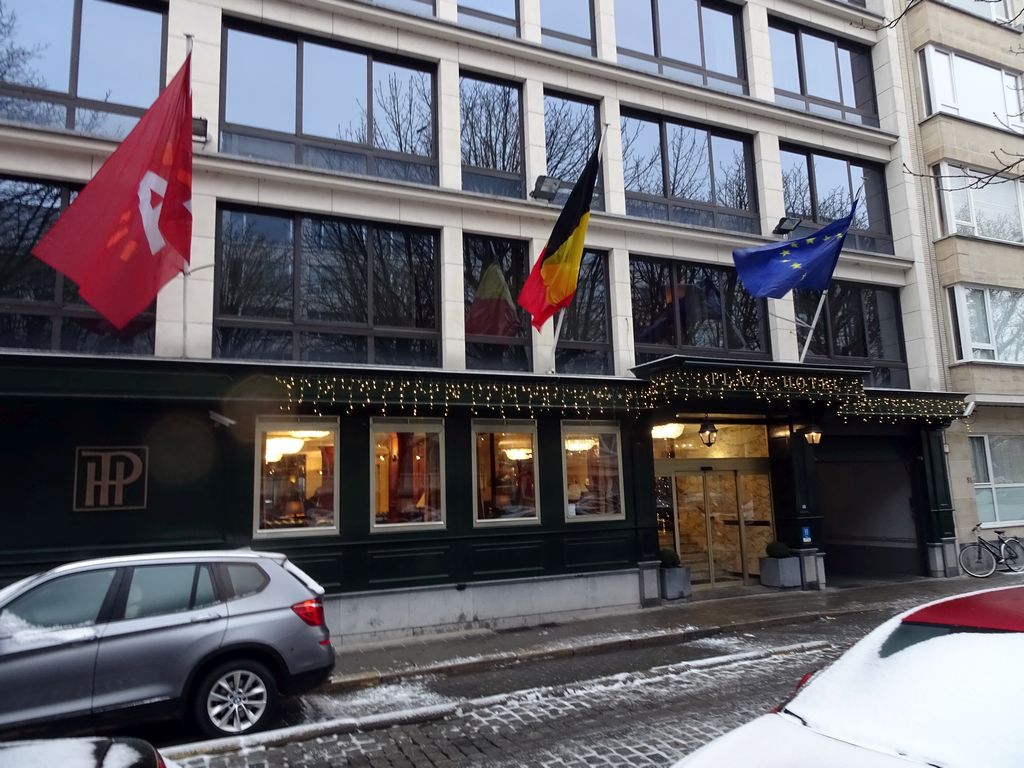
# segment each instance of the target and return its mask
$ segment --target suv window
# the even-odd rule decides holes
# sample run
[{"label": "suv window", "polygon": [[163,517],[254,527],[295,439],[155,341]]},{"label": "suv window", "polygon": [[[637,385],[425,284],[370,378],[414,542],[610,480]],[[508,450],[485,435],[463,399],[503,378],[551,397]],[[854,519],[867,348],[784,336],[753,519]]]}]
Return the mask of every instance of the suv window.
[{"label": "suv window", "polygon": [[263,589],[270,579],[265,574],[257,565],[237,563],[228,563],[226,567],[232,593],[234,597],[241,597],[256,593]]},{"label": "suv window", "polygon": [[132,619],[184,611],[190,607],[197,566],[190,564],[183,565],[167,565],[138,567],[133,569],[124,615],[125,619]]},{"label": "suv window", "polygon": [[0,632],[11,632],[32,628],[45,628],[52,629],[95,625],[115,573],[114,568],[67,575],[50,581],[15,600],[0,613]]},{"label": "suv window", "polygon": [[209,566],[204,565],[199,567],[198,577],[196,581],[194,602],[192,608],[200,608],[218,603],[219,602],[212,579],[211,571]]}]

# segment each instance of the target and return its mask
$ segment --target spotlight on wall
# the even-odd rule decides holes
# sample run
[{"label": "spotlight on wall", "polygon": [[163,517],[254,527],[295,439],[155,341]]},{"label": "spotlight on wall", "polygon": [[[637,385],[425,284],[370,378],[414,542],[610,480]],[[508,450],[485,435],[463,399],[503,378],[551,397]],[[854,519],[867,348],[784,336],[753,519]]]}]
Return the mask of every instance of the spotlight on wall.
[{"label": "spotlight on wall", "polygon": [[822,434],[820,428],[815,425],[811,425],[804,430],[803,434],[807,443],[811,445],[817,445],[821,442]]},{"label": "spotlight on wall", "polygon": [[533,191],[530,193],[533,198],[547,201],[549,202],[554,200],[561,186],[561,180],[556,177],[542,175],[537,177]]},{"label": "spotlight on wall", "polygon": [[705,446],[710,447],[716,443],[718,430],[714,424],[714,423],[709,420],[705,420],[701,425],[698,435]]},{"label": "spotlight on wall", "polygon": [[802,219],[794,217],[782,217],[772,232],[778,235],[787,235],[794,231],[802,223]]}]

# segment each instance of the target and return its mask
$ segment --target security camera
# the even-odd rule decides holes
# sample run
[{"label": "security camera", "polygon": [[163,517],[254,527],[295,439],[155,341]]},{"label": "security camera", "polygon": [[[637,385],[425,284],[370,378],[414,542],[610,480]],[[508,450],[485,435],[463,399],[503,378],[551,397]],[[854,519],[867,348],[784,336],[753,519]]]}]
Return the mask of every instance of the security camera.
[{"label": "security camera", "polygon": [[209,417],[216,425],[226,427],[232,427],[236,425],[236,421],[220,413],[210,410],[208,412]]},{"label": "security camera", "polygon": [[973,413],[977,405],[976,400],[972,399],[967,401],[967,403],[963,413],[963,418],[969,418]]}]

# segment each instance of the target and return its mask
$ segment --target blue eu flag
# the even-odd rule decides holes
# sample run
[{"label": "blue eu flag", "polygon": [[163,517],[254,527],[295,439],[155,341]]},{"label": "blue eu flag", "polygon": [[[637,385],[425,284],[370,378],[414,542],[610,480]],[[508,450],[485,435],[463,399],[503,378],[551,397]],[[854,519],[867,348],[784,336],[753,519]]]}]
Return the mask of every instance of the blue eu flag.
[{"label": "blue eu flag", "polygon": [[824,291],[829,283],[856,209],[855,199],[848,215],[834,221],[808,236],[779,243],[734,250],[733,257],[738,276],[747,292],[756,297],[780,298],[794,288]]}]

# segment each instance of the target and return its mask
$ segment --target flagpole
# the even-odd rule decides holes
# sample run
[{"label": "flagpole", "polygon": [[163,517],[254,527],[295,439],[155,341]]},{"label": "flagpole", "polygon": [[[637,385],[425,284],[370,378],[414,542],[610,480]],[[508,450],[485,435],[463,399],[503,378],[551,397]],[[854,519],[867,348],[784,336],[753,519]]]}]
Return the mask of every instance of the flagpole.
[{"label": "flagpole", "polygon": [[799,363],[803,363],[813,337],[813,334],[826,298],[827,292],[826,288],[822,293],[814,315],[810,325],[808,328],[808,333],[799,359]]}]

